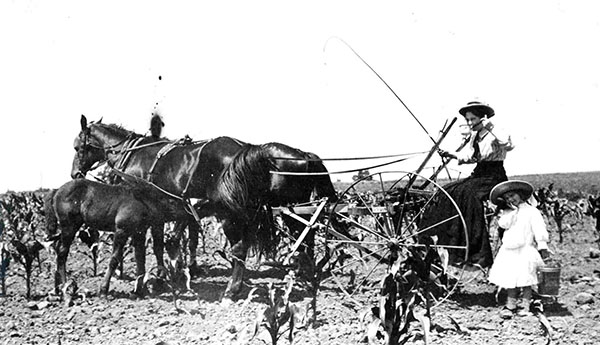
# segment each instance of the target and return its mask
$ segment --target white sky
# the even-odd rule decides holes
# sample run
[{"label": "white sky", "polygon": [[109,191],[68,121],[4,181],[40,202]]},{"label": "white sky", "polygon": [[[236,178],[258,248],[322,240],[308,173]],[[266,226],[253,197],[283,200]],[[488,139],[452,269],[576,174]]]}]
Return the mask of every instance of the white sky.
[{"label": "white sky", "polygon": [[[593,1],[320,1],[101,1],[0,1],[0,98],[2,113],[0,191],[58,187],[68,180],[73,156],[72,142],[78,132],[80,114],[145,134],[154,104],[158,102],[166,124],[163,134],[174,139],[190,134],[195,140],[225,135],[254,143],[276,141],[317,153],[324,158],[366,156],[426,151],[433,145],[427,135],[382,82],[335,36],[349,43],[391,86],[434,137],[447,119],[458,116],[457,109],[476,98],[487,102],[496,109],[496,122],[511,132],[517,147],[506,159],[508,175],[599,170],[593,153],[600,143],[598,132],[600,67],[600,5]],[[378,161],[325,163],[331,171],[368,166]],[[423,156],[387,169],[413,171],[422,161]],[[457,125],[443,146],[449,150],[458,144]],[[347,179],[349,175],[333,175],[332,179]],[[461,167],[467,174],[474,166]]]}]

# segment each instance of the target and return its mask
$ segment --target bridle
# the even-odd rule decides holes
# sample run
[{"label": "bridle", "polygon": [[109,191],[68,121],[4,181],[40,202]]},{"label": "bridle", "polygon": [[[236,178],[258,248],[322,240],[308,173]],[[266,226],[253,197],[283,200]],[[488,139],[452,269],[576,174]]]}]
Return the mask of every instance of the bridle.
[{"label": "bridle", "polygon": [[171,142],[168,140],[161,140],[141,145],[137,145],[135,140],[144,136],[131,131],[125,138],[113,144],[106,146],[99,145],[94,143],[90,140],[91,134],[91,128],[87,127],[85,131],[83,131],[82,145],[77,151],[78,159],[81,165],[85,157],[85,149],[90,148],[101,150],[103,153],[103,158],[94,163],[84,172],[80,169],[76,174],[77,177],[85,177],[85,173],[95,169],[99,166],[109,161],[109,154],[121,155],[150,146],[158,145]]},{"label": "bridle", "polygon": [[[103,164],[108,161],[108,154],[120,154],[123,150],[115,148],[123,145],[124,143],[133,138],[136,137],[136,133],[130,133],[128,136],[116,143],[108,146],[104,146],[98,145],[90,141],[89,139],[91,136],[91,130],[89,127],[82,131],[83,135],[82,142],[80,147],[77,151],[77,155],[79,162],[80,168],[76,175],[78,177],[84,177],[87,172],[95,169],[99,166]],[[85,150],[88,148],[92,148],[100,150],[103,152],[103,158],[99,160],[94,163],[84,172],[81,168],[82,163],[85,157]]]}]

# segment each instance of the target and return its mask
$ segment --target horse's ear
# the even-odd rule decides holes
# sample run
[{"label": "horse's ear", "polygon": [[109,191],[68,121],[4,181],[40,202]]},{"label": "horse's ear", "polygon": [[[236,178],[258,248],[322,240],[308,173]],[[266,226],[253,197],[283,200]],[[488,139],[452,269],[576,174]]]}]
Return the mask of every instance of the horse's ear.
[{"label": "horse's ear", "polygon": [[102,121],[103,117],[102,116],[98,122],[96,123],[99,123],[97,124],[102,123]]},{"label": "horse's ear", "polygon": [[85,131],[87,128],[87,118],[82,113],[80,121],[82,131]]}]

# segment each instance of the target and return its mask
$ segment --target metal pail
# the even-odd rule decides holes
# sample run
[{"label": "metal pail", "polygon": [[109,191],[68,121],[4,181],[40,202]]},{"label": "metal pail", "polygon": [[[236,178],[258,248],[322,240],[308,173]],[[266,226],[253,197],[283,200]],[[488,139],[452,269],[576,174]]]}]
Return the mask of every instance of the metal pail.
[{"label": "metal pail", "polygon": [[560,283],[560,277],[561,267],[552,267],[544,266],[538,268],[537,272],[538,280],[538,294],[542,295],[551,296],[557,296],[559,291]]}]

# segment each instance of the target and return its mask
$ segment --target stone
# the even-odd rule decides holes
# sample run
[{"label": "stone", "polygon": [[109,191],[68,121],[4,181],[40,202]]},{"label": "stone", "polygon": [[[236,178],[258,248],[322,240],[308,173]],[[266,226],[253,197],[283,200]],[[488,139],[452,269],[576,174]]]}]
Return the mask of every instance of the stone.
[{"label": "stone", "polygon": [[575,300],[577,303],[578,304],[589,304],[594,302],[594,298],[593,295],[590,294],[585,292],[582,292],[576,295]]}]

